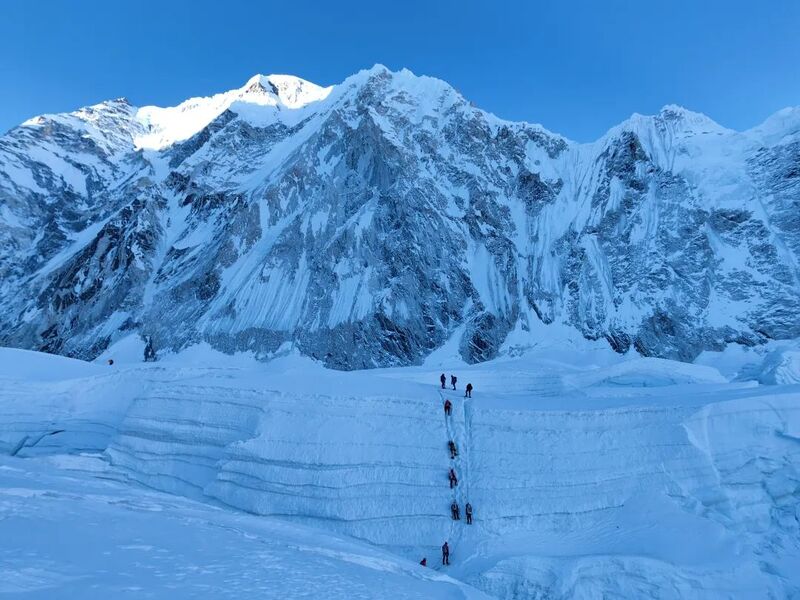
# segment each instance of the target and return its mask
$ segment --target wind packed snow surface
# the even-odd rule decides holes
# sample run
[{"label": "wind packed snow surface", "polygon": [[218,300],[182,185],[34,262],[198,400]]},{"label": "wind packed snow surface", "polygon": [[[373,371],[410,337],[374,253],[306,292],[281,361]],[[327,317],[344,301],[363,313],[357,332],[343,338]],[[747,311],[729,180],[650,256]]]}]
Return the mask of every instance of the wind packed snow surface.
[{"label": "wind packed snow surface", "polygon": [[[94,597],[471,598],[788,598],[800,595],[800,385],[761,385],[754,379],[726,374],[735,357],[704,357],[703,365],[624,357],[586,343],[467,366],[451,357],[458,343],[430,358],[426,366],[348,372],[332,371],[289,350],[265,365],[245,356],[223,359],[210,346],[199,346],[155,364],[131,363],[120,353],[114,367],[14,350],[0,351],[0,475],[0,590],[12,597]],[[474,506],[475,524],[450,520],[449,505]],[[438,377],[453,364],[459,389],[440,389]],[[440,545],[449,541],[452,566],[440,567]],[[446,478],[450,467],[458,474],[459,484],[451,490]],[[458,457],[449,459],[447,440],[457,443]],[[444,416],[443,399],[454,402],[452,417]],[[475,386],[472,400],[463,398],[467,382]]]}]

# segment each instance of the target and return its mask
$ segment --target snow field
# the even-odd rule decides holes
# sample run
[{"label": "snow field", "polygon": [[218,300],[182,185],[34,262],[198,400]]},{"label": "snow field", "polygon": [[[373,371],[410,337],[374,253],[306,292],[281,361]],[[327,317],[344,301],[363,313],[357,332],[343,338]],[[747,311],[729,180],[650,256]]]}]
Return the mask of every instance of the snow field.
[{"label": "snow field", "polygon": [[[100,451],[114,477],[215,505],[231,515],[231,508],[360,539],[416,562],[423,556],[438,569],[442,541],[450,541],[452,566],[447,573],[499,597],[751,597],[785,597],[800,592],[800,514],[800,386],[762,386],[722,383],[711,367],[676,366],[668,361],[634,361],[582,369],[526,358],[459,368],[459,391],[439,390],[438,371],[423,367],[344,373],[330,372],[290,355],[257,367],[182,367],[177,359],[157,366],[125,366],[53,381],[37,382],[0,378],[1,449],[17,456]],[[448,510],[453,498],[459,502],[463,520],[453,523]],[[463,507],[468,500],[474,507],[475,524],[466,526]],[[460,485],[450,490],[446,472],[453,465]],[[455,440],[460,454],[451,462],[446,440]],[[473,399],[463,399],[463,387],[469,381],[476,385]],[[453,416],[444,418],[443,399],[453,401]]]},{"label": "snow field", "polygon": [[0,594],[5,598],[79,598],[88,600],[114,598],[294,598],[367,599],[388,597],[402,599],[481,599],[487,596],[451,578],[372,546],[306,527],[230,511],[120,482],[106,463],[96,457],[60,456],[27,459],[0,457]]}]

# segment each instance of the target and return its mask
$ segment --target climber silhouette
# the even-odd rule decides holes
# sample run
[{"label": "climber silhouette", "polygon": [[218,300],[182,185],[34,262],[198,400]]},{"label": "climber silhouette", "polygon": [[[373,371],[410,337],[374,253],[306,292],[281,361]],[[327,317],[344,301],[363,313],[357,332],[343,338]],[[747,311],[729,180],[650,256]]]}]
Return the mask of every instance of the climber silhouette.
[{"label": "climber silhouette", "polygon": [[451,458],[452,459],[454,459],[458,454],[457,448],[455,442],[449,439],[448,443],[448,447],[450,452]]}]

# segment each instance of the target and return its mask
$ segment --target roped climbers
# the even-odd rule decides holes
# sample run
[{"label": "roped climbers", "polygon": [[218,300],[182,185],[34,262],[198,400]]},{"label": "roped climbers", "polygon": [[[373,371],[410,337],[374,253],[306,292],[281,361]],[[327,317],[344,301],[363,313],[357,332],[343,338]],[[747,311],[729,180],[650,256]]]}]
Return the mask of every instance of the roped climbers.
[{"label": "roped climbers", "polygon": [[[453,498],[450,507],[452,521],[461,521],[461,512],[457,498]],[[448,472],[448,479],[451,490],[457,487],[459,482],[455,467],[451,467]],[[445,567],[450,565],[450,547],[446,540],[442,547],[442,563]],[[471,525],[473,521],[473,508],[471,503],[467,502],[464,507],[465,520],[467,525]],[[453,439],[449,439],[447,444],[451,460],[455,460],[458,456],[458,447]],[[443,406],[445,415],[446,423],[452,416],[453,404],[450,399],[445,399]],[[471,383],[468,383],[465,389],[465,398],[471,398],[471,394],[473,387]],[[441,389],[446,389],[446,377],[443,372],[440,376]],[[450,380],[453,390],[456,390],[457,377],[451,374]],[[420,564],[426,567],[426,561],[424,558]],[[448,427],[448,431],[453,430]]]}]

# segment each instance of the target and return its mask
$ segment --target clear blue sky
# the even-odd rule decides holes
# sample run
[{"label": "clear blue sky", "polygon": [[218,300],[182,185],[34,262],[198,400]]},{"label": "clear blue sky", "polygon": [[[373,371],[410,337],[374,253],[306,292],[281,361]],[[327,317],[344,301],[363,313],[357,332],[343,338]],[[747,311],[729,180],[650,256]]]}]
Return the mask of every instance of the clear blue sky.
[{"label": "clear blue sky", "polygon": [[592,140],[633,112],[652,113],[672,102],[703,112],[724,125],[739,129],[753,126],[781,107],[800,104],[800,1],[710,0],[568,1],[377,0],[358,2],[347,0],[262,2],[187,0],[1,0],[0,11],[0,130],[4,131],[27,118],[45,112],[65,111],[109,98],[126,96],[135,104],[172,105],[190,96],[205,95],[241,86],[254,73],[290,73],[321,84],[336,83],[357,70],[379,63],[445,79],[480,107],[508,119],[533,121],[579,141]]}]

